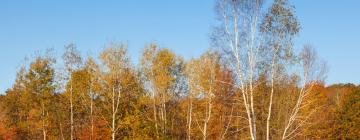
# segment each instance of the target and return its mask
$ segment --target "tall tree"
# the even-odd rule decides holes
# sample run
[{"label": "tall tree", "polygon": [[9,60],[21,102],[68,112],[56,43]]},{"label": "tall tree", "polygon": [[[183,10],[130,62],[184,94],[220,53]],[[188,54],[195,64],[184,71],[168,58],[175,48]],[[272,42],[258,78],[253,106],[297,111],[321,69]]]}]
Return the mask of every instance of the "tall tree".
[{"label": "tall tree", "polygon": [[245,107],[246,117],[248,121],[249,133],[251,139],[255,140],[257,135],[256,127],[256,114],[254,110],[254,79],[256,79],[256,68],[259,60],[258,57],[259,50],[261,49],[263,41],[262,36],[256,35],[259,31],[259,22],[261,22],[261,11],[263,4],[263,0],[257,0],[253,1],[247,0],[244,1],[240,0],[219,0],[216,5],[221,25],[216,29],[215,40],[219,45],[223,46],[223,50],[224,50],[230,54],[228,58],[233,61],[232,63],[233,68],[237,75],[237,83],[242,95],[243,105]]},{"label": "tall tree", "polygon": [[312,92],[313,87],[317,85],[324,77],[326,73],[326,63],[318,59],[315,49],[308,45],[305,45],[302,51],[299,55],[300,59],[300,63],[302,70],[300,70],[300,86],[298,92],[297,97],[295,101],[296,102],[291,111],[288,118],[283,131],[282,139],[291,139],[297,136],[299,128],[304,126],[307,122],[308,119],[312,112],[308,113],[302,113],[302,109],[309,104],[307,103],[312,101],[308,97],[313,94]]},{"label": "tall tree", "polygon": [[104,82],[105,90],[104,97],[106,98],[104,102],[110,101],[109,107],[107,103],[104,107],[109,108],[111,117],[110,118],[111,138],[114,140],[116,139],[116,134],[119,128],[119,116],[124,112],[119,112],[120,108],[122,91],[124,91],[126,85],[122,85],[122,80],[124,80],[126,73],[130,68],[129,60],[126,53],[126,46],[122,44],[112,44],[114,45],[106,49],[100,54],[100,58],[104,66],[102,80]]},{"label": "tall tree", "polygon": [[[220,67],[219,56],[215,53],[208,51],[197,60],[192,60],[188,63],[187,68],[187,74],[190,91],[188,96],[189,100],[188,129],[188,138],[191,139],[191,132],[193,105],[192,100],[200,98],[200,102],[204,102],[204,107],[197,107],[206,112],[200,111],[194,113],[197,113],[199,117],[194,119],[198,120],[201,119],[202,124],[202,128],[200,128],[204,140],[207,139],[208,133],[209,123],[211,118],[213,114],[213,108],[215,93],[215,89],[217,82],[218,84],[217,78],[219,78]],[[196,123],[199,124],[199,122]]]},{"label": "tall tree", "polygon": [[6,111],[6,115],[9,119],[7,123],[7,125],[12,127],[16,133],[16,137],[30,137],[30,127],[30,123],[28,119],[29,112],[29,108],[26,108],[25,104],[29,103],[28,102],[27,100],[24,100],[25,94],[25,75],[27,72],[27,70],[25,66],[21,66],[20,70],[17,73],[15,82],[12,87],[12,88],[6,91],[6,95],[3,103]]},{"label": "tall tree", "polygon": [[[50,58],[43,58],[39,56],[38,56],[35,61],[31,63],[28,72],[25,76],[26,84],[25,83],[26,90],[26,94],[33,98],[32,103],[34,109],[40,108],[39,109],[39,116],[38,118],[41,122],[41,126],[43,138],[45,140],[48,138],[49,126],[49,116],[52,96],[54,93],[55,88],[54,85],[54,70],[52,65],[54,61]],[[39,122],[34,122],[37,123]]]},{"label": "tall tree", "polygon": [[294,10],[287,0],[275,0],[269,9],[264,18],[260,26],[260,32],[264,34],[265,41],[268,46],[267,52],[266,53],[270,54],[269,58],[271,58],[271,65],[269,66],[270,72],[270,77],[271,89],[269,97],[268,113],[266,123],[266,139],[269,140],[270,138],[270,123],[272,112],[273,99],[275,87],[275,85],[277,66],[285,63],[291,58],[292,50],[292,41],[294,36],[299,32],[300,26],[296,17],[294,14]]},{"label": "tall tree", "polygon": [[68,80],[69,89],[68,91],[70,95],[69,94],[70,110],[70,128],[71,126],[70,139],[73,140],[74,138],[74,112],[73,93],[73,81],[71,80],[69,80],[71,76],[74,71],[80,68],[82,61],[82,59],[77,49],[76,48],[75,44],[70,44],[66,46],[65,47],[65,53],[63,54],[63,58],[65,65],[65,70],[66,70],[68,75],[66,79]]},{"label": "tall tree", "polygon": [[[142,71],[143,71],[147,80],[147,84],[152,95],[153,101],[153,114],[155,123],[156,133],[157,137],[159,137],[158,132],[158,126],[161,126],[162,134],[165,137],[167,130],[167,108],[168,110],[167,104],[170,99],[174,96],[170,93],[172,92],[176,84],[176,80],[179,76],[178,68],[182,66],[182,60],[174,54],[174,53],[167,49],[158,49],[155,43],[150,45],[150,46],[145,48],[143,52],[143,56],[141,60],[142,67]],[[158,122],[158,114],[160,122],[162,123]],[[158,109],[158,104],[161,106]]]},{"label": "tall tree", "polygon": [[93,59],[93,58],[89,57],[87,61],[85,67],[88,77],[89,77],[87,82],[88,82],[87,88],[88,92],[87,96],[86,96],[90,103],[89,104],[90,108],[91,134],[90,138],[91,140],[94,139],[94,126],[95,128],[94,119],[94,109],[95,109],[94,105],[94,101],[97,97],[96,91],[99,91],[99,87],[100,87],[98,79],[99,75],[99,68],[98,66]]},{"label": "tall tree", "polygon": [[[276,87],[276,77],[281,77],[279,71],[284,71],[283,74],[287,75],[287,70],[290,60],[296,60],[292,50],[292,42],[293,38],[299,31],[300,27],[296,17],[294,14],[294,10],[287,0],[275,0],[269,8],[268,12],[264,13],[264,0],[219,0],[216,5],[217,11],[220,21],[220,26],[215,28],[214,37],[214,44],[220,47],[225,57],[229,62],[231,68],[236,74],[236,84],[240,92],[248,126],[249,134],[250,138],[254,140],[263,136],[262,132],[263,126],[266,130],[265,139],[271,139],[271,120],[273,112],[273,100]],[[300,108],[306,99],[302,97],[309,91],[314,83],[317,79],[309,79],[309,72],[313,70],[311,67],[317,64],[311,63],[314,60],[309,60],[302,54],[299,55],[302,61],[299,61],[304,69],[299,71],[304,73],[298,76],[303,79],[300,89],[294,108]],[[298,109],[294,109],[289,115],[291,121],[286,124],[283,133],[283,139],[291,138],[288,130],[293,124],[293,119],[298,118]],[[256,89],[264,82],[270,84],[270,91]],[[267,102],[257,102],[264,91],[269,93],[265,98],[270,100]],[[262,117],[263,108],[267,108],[267,118]],[[266,74],[265,78],[260,82],[262,74]],[[266,123],[265,128],[263,124],[264,118]],[[267,107],[263,105],[267,103]]]}]

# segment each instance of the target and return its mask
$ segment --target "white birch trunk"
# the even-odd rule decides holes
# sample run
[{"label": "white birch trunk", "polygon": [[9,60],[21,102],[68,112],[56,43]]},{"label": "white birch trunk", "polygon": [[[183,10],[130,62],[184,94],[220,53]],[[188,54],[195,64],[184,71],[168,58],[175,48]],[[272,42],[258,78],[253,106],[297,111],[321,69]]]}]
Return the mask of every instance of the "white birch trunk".
[{"label": "white birch trunk", "polygon": [[279,46],[277,46],[273,55],[271,67],[271,83],[270,100],[269,102],[268,113],[266,127],[266,140],[270,140],[270,122],[272,111],[273,98],[274,90],[275,74],[275,66],[276,56],[278,52],[279,48]]},{"label": "white birch trunk", "polygon": [[115,140],[115,122],[116,118],[115,109],[115,91],[113,90],[115,90],[113,86],[112,93],[112,126],[111,124],[112,128],[111,127],[112,135],[112,140]]},{"label": "white birch trunk", "polygon": [[188,140],[191,140],[191,131],[192,117],[192,101],[190,96],[192,95],[189,95],[189,101],[188,116],[188,133],[187,131],[188,135],[187,133],[188,137]]},{"label": "white birch trunk", "polygon": [[208,105],[207,109],[208,107],[207,111],[208,110],[206,114],[207,114],[207,115],[204,122],[203,131],[203,140],[206,140],[207,138],[207,134],[208,124],[211,117],[212,109],[212,107],[211,98],[209,102],[208,101]]},{"label": "white birch trunk", "polygon": [[93,98],[94,98],[91,86],[93,84],[90,84],[90,112],[91,126],[91,135],[90,139],[93,140],[94,134],[94,125],[93,110]]},{"label": "white birch trunk", "polygon": [[157,115],[156,103],[155,94],[153,91],[153,114],[155,126],[156,136],[159,140],[158,128]]},{"label": "white birch trunk", "polygon": [[73,87],[72,82],[71,80],[70,87],[70,114],[71,128],[70,139],[73,140],[74,127],[73,112]]}]

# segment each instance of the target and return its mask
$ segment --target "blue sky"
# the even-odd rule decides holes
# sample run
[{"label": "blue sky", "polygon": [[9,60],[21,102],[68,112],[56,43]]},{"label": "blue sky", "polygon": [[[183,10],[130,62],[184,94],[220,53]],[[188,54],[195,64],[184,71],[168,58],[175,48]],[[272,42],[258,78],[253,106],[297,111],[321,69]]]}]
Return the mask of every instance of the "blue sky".
[{"label": "blue sky", "polygon": [[[48,48],[55,48],[55,53],[60,56],[63,46],[69,43],[76,43],[78,48],[85,54],[89,53],[96,54],[111,42],[124,42],[129,44],[129,52],[133,60],[136,61],[142,47],[148,43],[156,42],[162,47],[166,47],[187,58],[197,56],[209,48],[209,35],[212,25],[216,24],[213,7],[214,0],[151,0],[119,0],[115,1],[99,0],[63,0],[59,1],[37,0],[31,1],[9,0],[1,0],[0,5],[0,92],[3,92],[12,85],[17,71],[25,56],[31,56],[37,50],[44,50]],[[308,1],[300,0],[293,0],[292,4],[296,6],[296,11],[302,26],[302,30],[296,41],[296,47],[309,43],[315,46],[320,56],[327,61],[330,69],[328,74],[327,83],[343,83],[350,82],[360,84],[360,20],[359,16],[360,10],[360,1],[356,0],[333,1],[325,0]]]}]

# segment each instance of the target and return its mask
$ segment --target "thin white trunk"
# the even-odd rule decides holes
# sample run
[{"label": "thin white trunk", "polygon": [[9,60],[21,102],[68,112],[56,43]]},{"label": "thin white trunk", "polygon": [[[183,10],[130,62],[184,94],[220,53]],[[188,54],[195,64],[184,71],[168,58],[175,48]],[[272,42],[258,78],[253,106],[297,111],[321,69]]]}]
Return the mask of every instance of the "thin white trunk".
[{"label": "thin white trunk", "polygon": [[299,96],[295,105],[290,115],[290,117],[287,123],[283,132],[282,139],[283,140],[284,140],[291,136],[292,133],[288,134],[289,129],[292,127],[297,117],[304,99],[304,96],[305,98],[307,92],[312,88],[313,84],[311,82],[310,85],[309,89],[306,90],[308,74],[308,69],[305,69],[304,72],[304,78],[302,87],[300,91]]},{"label": "thin white trunk", "polygon": [[[152,85],[152,91],[153,107],[153,114],[155,126],[156,136],[158,140],[159,138],[158,124],[157,115],[156,100],[155,94],[156,96],[156,91]],[[154,77],[154,74],[152,69],[151,72],[151,76]]]},{"label": "thin white trunk", "polygon": [[189,95],[189,106],[188,110],[189,108],[188,113],[188,133],[187,131],[188,135],[187,133],[188,136],[188,140],[191,140],[191,131],[192,117],[192,101],[190,96],[192,95]]},{"label": "thin white trunk", "polygon": [[112,133],[112,140],[115,140],[115,122],[116,118],[115,107],[115,91],[113,90],[115,90],[113,86],[112,93],[112,129],[111,127]]},{"label": "thin white trunk", "polygon": [[163,100],[162,98],[163,102],[162,100],[163,104],[162,102],[163,112],[163,126],[164,124],[163,129],[163,133],[165,136],[166,132],[167,119],[166,112],[167,112],[166,109],[166,94],[164,91],[163,96]]},{"label": "thin white trunk", "polygon": [[158,128],[157,115],[156,104],[155,93],[153,93],[153,114],[155,126],[156,135],[157,139],[159,139]]},{"label": "thin white trunk", "polygon": [[[239,73],[239,77],[241,82],[241,87],[243,98],[244,104],[246,111],[248,119],[248,123],[250,131],[250,135],[252,140],[256,140],[256,127],[254,124],[255,121],[254,118],[255,117],[253,111],[253,99],[252,94],[253,96],[252,87],[252,81],[250,81],[250,103],[248,103],[249,99],[248,94],[248,92],[244,85],[243,78],[243,73],[241,69],[241,64],[242,62],[239,55],[239,49],[238,51],[239,43],[238,36],[239,36],[237,16],[234,19],[234,25],[235,36],[235,52],[234,52],[236,56],[238,73]],[[251,80],[252,78],[252,68],[250,71],[251,75],[250,73]],[[244,29],[246,27],[245,24],[243,25]],[[247,42],[246,44],[248,44]],[[251,65],[250,67],[252,67]]]},{"label": "thin white trunk", "polygon": [[71,127],[70,139],[73,140],[74,127],[73,112],[73,87],[72,82],[71,80],[70,87],[70,113]]},{"label": "thin white trunk", "polygon": [[227,133],[229,126],[230,128],[230,124],[232,120],[233,115],[232,117],[233,113],[233,109],[234,107],[233,106],[235,105],[232,105],[230,116],[228,122],[224,131],[220,138],[220,140],[223,140],[225,137]]},{"label": "thin white trunk", "polygon": [[277,46],[273,55],[271,67],[271,85],[270,100],[268,110],[267,122],[266,127],[266,140],[269,140],[270,138],[270,122],[272,111],[273,98],[274,90],[275,74],[275,63],[277,54],[280,46]]},{"label": "thin white trunk", "polygon": [[90,139],[93,140],[94,134],[94,125],[93,110],[93,99],[94,97],[92,91],[91,84],[90,87],[90,111],[91,125],[91,135]]},{"label": "thin white trunk", "polygon": [[[267,121],[266,128],[266,140],[269,140],[270,138],[270,122],[272,110],[273,95],[274,93],[274,74],[272,74],[271,83],[271,88],[270,99],[268,111]],[[273,71],[272,73],[274,73]]]},{"label": "thin white trunk", "polygon": [[112,112],[113,110],[112,115],[112,140],[115,140],[116,138],[116,134],[118,127],[117,129],[116,120],[116,114],[117,114],[120,103],[121,91],[119,87],[118,89],[118,93],[116,97],[115,91],[115,87],[113,87],[112,96],[113,96],[112,103]]},{"label": "thin white trunk", "polygon": [[250,48],[247,49],[250,49],[248,57],[249,57],[249,64],[250,68],[249,75],[250,100],[251,110],[253,125],[253,136],[255,140],[257,135],[256,126],[256,114],[254,108],[253,94],[254,94],[253,78],[254,76],[254,69],[256,66],[256,57],[254,52],[254,48],[256,47],[254,42],[255,42],[256,25],[257,21],[257,15],[254,15],[256,16],[250,19],[251,21],[250,29],[251,37],[250,35],[251,41]]},{"label": "thin white trunk", "polygon": [[207,114],[206,112],[207,116],[204,122],[203,131],[203,140],[206,140],[207,138],[207,134],[208,124],[210,120],[212,111],[212,107],[211,98],[209,102],[208,101],[208,105],[207,109],[208,107],[207,112],[208,110]]}]

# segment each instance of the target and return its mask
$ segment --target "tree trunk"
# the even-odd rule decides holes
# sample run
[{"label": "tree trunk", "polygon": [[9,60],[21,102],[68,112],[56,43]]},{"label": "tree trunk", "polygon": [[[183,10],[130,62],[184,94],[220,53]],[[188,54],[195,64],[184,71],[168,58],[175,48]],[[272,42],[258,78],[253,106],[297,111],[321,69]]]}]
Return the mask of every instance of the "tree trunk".
[{"label": "tree trunk", "polygon": [[115,91],[113,90],[115,90],[113,86],[112,95],[112,129],[111,127],[112,131],[112,140],[115,140],[115,130],[116,132],[115,128],[116,130],[115,125],[115,118],[116,120],[115,116],[116,118],[115,107]]},{"label": "tree trunk", "polygon": [[158,140],[159,138],[158,129],[157,114],[156,105],[155,92],[153,92],[153,114],[155,126],[156,136]]},{"label": "tree trunk", "polygon": [[203,140],[206,140],[207,138],[207,133],[208,123],[211,117],[212,109],[211,110],[212,106],[211,99],[208,103],[208,107],[206,108],[208,108],[208,112],[207,113],[206,112],[207,116],[204,123],[203,132]]},{"label": "tree trunk", "polygon": [[73,90],[72,81],[70,84],[70,112],[71,126],[71,131],[70,136],[71,134],[70,139],[73,140],[74,125],[73,114]]},{"label": "tree trunk", "polygon": [[43,102],[42,103],[42,126],[43,136],[43,140],[46,140],[47,138],[46,129],[45,126],[46,128],[45,119],[45,106]]},{"label": "tree trunk", "polygon": [[94,125],[93,110],[93,94],[91,88],[90,89],[90,97],[91,95],[90,102],[90,113],[91,117],[90,115],[91,119],[91,135],[90,139],[93,140],[94,134]]},{"label": "tree trunk", "polygon": [[163,126],[164,124],[163,129],[163,134],[166,135],[166,130],[167,120],[167,116],[166,111],[167,113],[166,108],[166,96],[164,92],[163,97],[163,110],[164,116],[163,120],[164,118],[163,122]]},{"label": "tree trunk", "polygon": [[275,84],[274,86],[275,74],[275,65],[276,55],[279,49],[279,45],[275,50],[274,55],[272,59],[271,70],[272,74],[271,72],[271,86],[270,101],[269,103],[268,114],[266,128],[266,140],[269,140],[270,138],[270,122],[272,110],[272,104],[273,100],[274,88]]},{"label": "tree trunk", "polygon": [[[188,140],[192,139],[191,138],[191,131],[192,117],[192,103],[191,96],[189,99],[189,106],[188,110],[189,108],[188,113],[188,135],[187,133],[188,137]],[[190,96],[192,95],[188,95]]]}]

